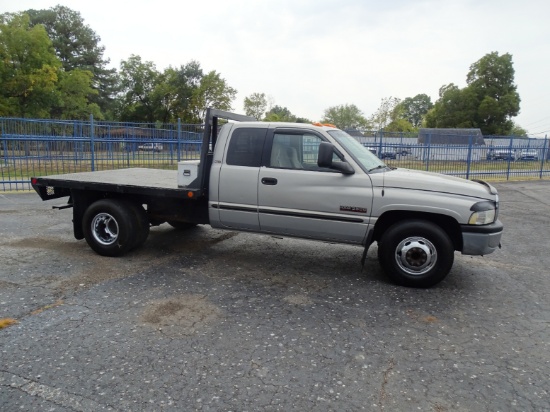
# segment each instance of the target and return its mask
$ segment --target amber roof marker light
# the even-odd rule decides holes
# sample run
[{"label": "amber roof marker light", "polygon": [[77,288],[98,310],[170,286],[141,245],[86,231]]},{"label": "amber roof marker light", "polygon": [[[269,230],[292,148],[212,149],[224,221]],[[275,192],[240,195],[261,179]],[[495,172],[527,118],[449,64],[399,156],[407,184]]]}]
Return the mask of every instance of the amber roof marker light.
[{"label": "amber roof marker light", "polygon": [[313,122],[312,125],[321,127],[323,126],[337,128],[335,125],[328,123]]}]

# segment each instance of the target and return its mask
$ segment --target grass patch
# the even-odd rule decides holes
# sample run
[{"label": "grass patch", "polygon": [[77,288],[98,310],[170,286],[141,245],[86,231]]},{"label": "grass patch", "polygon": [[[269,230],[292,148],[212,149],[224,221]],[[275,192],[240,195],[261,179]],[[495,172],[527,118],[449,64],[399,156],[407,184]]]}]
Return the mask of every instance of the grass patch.
[{"label": "grass patch", "polygon": [[17,323],[17,320],[16,320],[12,318],[3,318],[1,319],[0,320],[0,329],[2,329],[15,324]]}]

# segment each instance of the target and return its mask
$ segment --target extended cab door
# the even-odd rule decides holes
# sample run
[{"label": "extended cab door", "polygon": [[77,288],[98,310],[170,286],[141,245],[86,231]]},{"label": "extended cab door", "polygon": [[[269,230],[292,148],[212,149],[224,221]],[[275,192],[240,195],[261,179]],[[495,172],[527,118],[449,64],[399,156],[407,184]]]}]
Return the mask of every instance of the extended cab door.
[{"label": "extended cab door", "polygon": [[217,188],[218,194],[211,195],[210,220],[213,227],[220,226],[242,230],[259,231],[258,206],[258,185],[259,173],[267,130],[266,127],[237,127],[232,130],[225,157],[222,164],[221,153],[215,153],[212,171],[215,175],[211,182],[211,189]]},{"label": "extended cab door", "polygon": [[[366,235],[372,202],[372,186],[369,176],[359,170],[355,174],[347,175],[317,166],[318,146],[325,138],[316,132],[305,129],[279,128],[270,131],[267,140],[263,166],[259,171],[258,202],[260,228],[262,232],[351,243],[362,243]],[[337,161],[345,160],[339,154]]]}]

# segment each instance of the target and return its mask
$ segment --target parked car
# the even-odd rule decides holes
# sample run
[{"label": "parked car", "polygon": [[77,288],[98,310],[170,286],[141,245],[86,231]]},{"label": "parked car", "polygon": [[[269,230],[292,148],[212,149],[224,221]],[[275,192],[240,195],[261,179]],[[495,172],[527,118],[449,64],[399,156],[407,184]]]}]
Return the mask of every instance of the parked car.
[{"label": "parked car", "polygon": [[515,160],[515,153],[512,149],[508,148],[504,148],[500,149],[489,149],[487,153],[487,160]]},{"label": "parked car", "polygon": [[138,148],[139,151],[148,151],[159,152],[163,150],[163,145],[158,143],[144,143],[146,144],[139,145]]},{"label": "parked car", "polygon": [[403,147],[399,147],[397,151],[401,156],[405,156],[410,154],[412,153],[410,149],[411,148]]},{"label": "parked car", "polygon": [[381,159],[396,159],[397,156],[395,152],[393,151],[386,150],[382,150],[379,155],[378,157]]},{"label": "parked car", "polygon": [[525,149],[520,151],[519,160],[532,160],[534,161],[539,160],[538,152],[536,150],[532,149]]}]

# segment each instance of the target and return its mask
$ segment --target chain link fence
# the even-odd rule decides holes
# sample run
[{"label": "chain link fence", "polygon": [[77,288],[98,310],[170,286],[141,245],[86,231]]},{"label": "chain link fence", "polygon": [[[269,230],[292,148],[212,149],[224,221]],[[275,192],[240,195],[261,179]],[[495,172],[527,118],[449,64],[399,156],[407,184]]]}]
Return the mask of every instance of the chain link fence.
[{"label": "chain link fence", "polygon": [[[97,122],[92,118],[88,121],[34,120],[30,119],[0,118],[1,127],[0,146],[0,191],[31,190],[30,178],[48,175],[137,167],[168,169],[176,169],[179,161],[199,158],[202,141],[203,125],[143,123]],[[550,151],[548,139],[534,139],[507,137],[481,137],[462,133],[454,136],[448,133],[444,142],[429,135],[420,136],[379,132],[368,132],[353,136],[390,166],[436,172],[470,179],[503,180],[541,179],[550,176]]]}]

